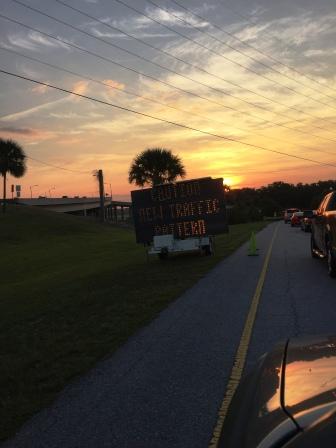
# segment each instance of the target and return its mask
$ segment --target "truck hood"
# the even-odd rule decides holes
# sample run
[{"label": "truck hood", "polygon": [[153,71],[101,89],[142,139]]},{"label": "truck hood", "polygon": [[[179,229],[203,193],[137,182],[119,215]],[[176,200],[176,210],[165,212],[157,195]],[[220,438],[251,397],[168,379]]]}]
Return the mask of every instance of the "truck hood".
[{"label": "truck hood", "polygon": [[320,337],[300,338],[290,340],[287,346],[287,351],[285,355],[283,378],[284,385],[283,402],[285,410],[303,430],[318,418],[331,411],[336,409],[336,336],[322,336]]},{"label": "truck hood", "polygon": [[270,352],[266,354],[260,359],[258,364],[243,380],[237,390],[224,423],[220,444],[220,448],[267,448],[275,446],[281,446],[307,432],[308,438],[311,426],[336,412],[336,336],[322,336],[318,337],[301,337],[280,343]]}]

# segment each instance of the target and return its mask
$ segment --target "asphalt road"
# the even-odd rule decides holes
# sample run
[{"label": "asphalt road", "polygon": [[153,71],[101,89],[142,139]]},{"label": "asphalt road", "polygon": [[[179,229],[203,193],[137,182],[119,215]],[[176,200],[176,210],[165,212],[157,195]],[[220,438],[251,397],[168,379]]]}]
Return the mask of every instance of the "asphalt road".
[{"label": "asphalt road", "polygon": [[280,340],[293,336],[307,334],[336,333],[336,281],[328,277],[325,263],[310,257],[309,241],[310,235],[282,223],[270,225],[257,235],[259,257],[247,257],[247,244],[224,261],[165,310],[158,318],[128,341],[113,357],[101,363],[87,375],[66,389],[52,407],[43,411],[26,424],[14,439],[4,444],[2,448],[104,448],[207,448],[217,419],[217,413],[224,396],[226,386],[249,307],[275,227],[279,226],[263,289],[247,359],[246,369],[250,368],[258,357]]}]

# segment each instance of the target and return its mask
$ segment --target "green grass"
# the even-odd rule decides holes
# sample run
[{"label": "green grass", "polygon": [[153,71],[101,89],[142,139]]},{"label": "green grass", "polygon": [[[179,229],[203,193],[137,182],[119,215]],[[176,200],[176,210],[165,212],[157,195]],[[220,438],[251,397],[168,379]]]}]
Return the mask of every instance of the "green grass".
[{"label": "green grass", "polygon": [[254,223],[231,226],[229,235],[221,235],[216,238],[216,255],[212,257],[203,257],[196,255],[175,256],[163,262],[153,257],[147,264],[143,247],[136,245],[133,231],[87,221],[83,218],[42,211],[26,207],[8,207],[8,213],[0,216],[0,245],[1,249],[0,266],[1,277],[0,292],[0,440],[5,439],[14,433],[31,415],[52,402],[58,392],[74,377],[85,372],[99,360],[112,353],[128,339],[135,331],[148,323],[174,299],[201,277],[222,258],[228,255],[248,239],[252,230],[256,231],[264,227],[267,223]]}]

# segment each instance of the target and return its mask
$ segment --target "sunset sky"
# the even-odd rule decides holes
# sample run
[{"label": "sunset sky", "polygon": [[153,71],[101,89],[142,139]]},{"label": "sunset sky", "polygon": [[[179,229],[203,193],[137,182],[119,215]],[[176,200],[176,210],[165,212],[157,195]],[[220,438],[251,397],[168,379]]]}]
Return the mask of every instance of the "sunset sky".
[{"label": "sunset sky", "polygon": [[[170,149],[182,158],[189,178],[209,176],[222,177],[233,187],[246,186],[256,187],[280,180],[296,183],[336,178],[336,0],[175,0],[62,0],[67,4],[99,19],[102,23],[71,9],[54,0],[2,0],[0,10],[0,69],[140,112],[239,141],[234,142],[137,115],[0,73],[0,137],[17,140],[31,158],[76,172],[57,169],[28,158],[27,175],[21,180],[9,178],[8,183],[22,184],[24,197],[30,197],[29,187],[35,184],[34,195],[97,195],[97,185],[91,171],[101,168],[104,172],[107,192],[112,188],[115,198],[127,198],[132,187],[128,183],[128,168],[134,156],[148,147],[162,147]],[[320,162],[319,164],[246,146],[244,142]],[[80,29],[83,33],[25,7],[22,3]],[[53,39],[37,30],[58,38]],[[124,48],[128,53],[109,44]]]}]

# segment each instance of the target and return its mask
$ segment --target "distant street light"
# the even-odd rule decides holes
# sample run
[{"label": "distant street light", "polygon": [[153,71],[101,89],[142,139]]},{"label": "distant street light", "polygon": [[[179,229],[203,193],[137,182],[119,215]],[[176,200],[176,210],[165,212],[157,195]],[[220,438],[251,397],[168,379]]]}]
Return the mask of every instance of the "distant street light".
[{"label": "distant street light", "polygon": [[105,185],[109,185],[110,189],[110,198],[112,202],[112,190],[111,183],[104,183]]},{"label": "distant street light", "polygon": [[49,196],[51,199],[51,190],[55,190],[57,188],[54,186],[50,188],[49,191]]},{"label": "distant street light", "polygon": [[38,185],[36,184],[31,186],[30,186],[31,200],[32,198],[32,188],[34,187],[38,187]]}]

